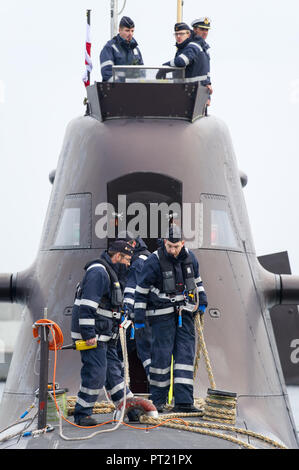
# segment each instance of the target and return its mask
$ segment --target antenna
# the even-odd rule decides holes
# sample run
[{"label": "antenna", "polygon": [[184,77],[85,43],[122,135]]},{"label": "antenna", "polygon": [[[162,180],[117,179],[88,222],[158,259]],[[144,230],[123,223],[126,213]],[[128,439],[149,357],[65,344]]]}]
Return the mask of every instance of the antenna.
[{"label": "antenna", "polygon": [[111,38],[112,38],[116,35],[117,35],[118,9],[118,0],[111,0]]}]

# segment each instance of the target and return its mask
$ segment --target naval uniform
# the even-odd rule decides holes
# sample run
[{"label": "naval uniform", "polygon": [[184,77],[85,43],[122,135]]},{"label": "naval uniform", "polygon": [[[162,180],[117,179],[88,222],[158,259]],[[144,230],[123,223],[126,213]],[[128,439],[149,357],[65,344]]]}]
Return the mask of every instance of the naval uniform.
[{"label": "naval uniform", "polygon": [[[156,407],[166,404],[170,385],[171,363],[172,354],[174,361],[174,390],[175,404],[193,405],[193,377],[195,349],[195,335],[193,313],[187,304],[185,294],[193,286],[197,291],[199,298],[199,305],[207,306],[207,299],[200,275],[198,262],[193,252],[183,247],[177,258],[167,253],[164,244],[145,261],[135,292],[135,303],[134,308],[135,322],[144,323],[145,318],[148,318],[152,327],[152,344],[150,372],[150,388],[151,398]],[[171,278],[175,283],[173,289],[166,288],[166,280]],[[187,306],[179,319],[178,307],[183,305]]]},{"label": "naval uniform", "polygon": [[[134,314],[135,292],[136,286],[138,283],[138,279],[145,261],[151,253],[147,250],[147,246],[139,236],[137,239],[137,244],[135,248],[127,278],[126,285],[124,292],[124,305],[130,319],[134,321]],[[149,368],[151,360],[151,327],[146,319],[145,321],[145,328],[142,329],[142,332],[135,330],[135,343],[138,356],[141,362],[148,378],[149,378]],[[133,341],[129,340],[129,345]]]},{"label": "naval uniform", "polygon": [[103,81],[112,81],[112,65],[143,65],[143,61],[141,53],[137,43],[134,38],[129,42],[125,40],[118,34],[109,41],[105,45],[100,54],[100,60],[101,72]]},{"label": "naval uniform", "polygon": [[200,44],[196,41],[189,37],[185,41],[180,44],[176,43],[177,51],[175,57],[171,60],[162,65],[176,67],[186,67],[185,72],[185,82],[194,82],[198,81],[205,86],[205,83],[208,78],[208,71],[209,73],[208,64],[204,52]]},{"label": "naval uniform", "polygon": [[[81,339],[86,340],[97,337],[97,348],[80,351],[82,363],[81,374],[81,383],[75,408],[74,416],[75,422],[79,423],[81,418],[91,415],[100,390],[105,386],[113,402],[117,405],[124,395],[125,385],[121,370],[121,364],[116,351],[116,344],[121,313],[120,309],[122,302],[122,298],[115,299],[119,293],[113,293],[113,286],[118,280],[110,256],[104,251],[100,258],[89,263],[85,267],[85,273],[82,283],[77,289],[76,296],[72,312],[72,327],[71,336],[74,341]],[[132,392],[126,386],[126,394],[128,398],[133,396]]]}]

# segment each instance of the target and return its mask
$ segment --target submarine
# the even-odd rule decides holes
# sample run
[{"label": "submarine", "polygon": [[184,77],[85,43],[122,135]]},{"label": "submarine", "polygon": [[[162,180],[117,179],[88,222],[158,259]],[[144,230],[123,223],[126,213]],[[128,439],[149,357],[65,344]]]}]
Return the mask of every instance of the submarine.
[{"label": "submarine", "polygon": [[[33,334],[33,325],[43,318],[59,324],[65,345],[71,343],[71,315],[76,285],[82,278],[85,264],[99,255],[117,235],[116,229],[134,229],[146,242],[150,250],[154,252],[163,233],[163,217],[154,215],[165,207],[178,210],[190,236],[186,243],[196,255],[209,303],[204,322],[204,335],[217,388],[237,393],[237,428],[226,426],[218,433],[200,433],[184,428],[146,427],[141,423],[131,428],[123,426],[110,429],[113,439],[108,434],[90,435],[91,430],[74,428],[70,422],[63,423],[63,430],[57,425],[37,436],[18,433],[10,439],[0,437],[0,448],[41,449],[178,449],[194,451],[198,449],[237,449],[248,446],[259,448],[280,447],[297,450],[298,440],[269,312],[276,305],[295,305],[299,303],[299,276],[273,273],[265,269],[256,257],[243,191],[247,181],[246,175],[239,170],[229,130],[222,120],[212,115],[206,115],[207,91],[197,82],[190,83],[174,68],[166,68],[170,78],[156,79],[156,74],[162,67],[114,66],[112,82],[97,82],[87,87],[86,113],[68,123],[56,170],[50,174],[52,189],[37,256],[30,267],[22,272],[0,274],[0,300],[23,305],[22,322],[0,407],[0,429],[20,427],[20,418],[36,399],[36,392],[40,385],[41,346]],[[72,350],[57,350],[57,357],[50,351],[47,366],[50,383],[55,365],[55,381],[72,396],[79,390],[81,361],[79,353]],[[133,394],[148,394],[147,381],[135,356],[130,361],[130,383]],[[210,385],[209,375],[201,358],[194,382],[195,398],[205,397]],[[244,431],[237,441],[229,436],[238,434],[238,430]],[[36,419],[31,422],[33,429],[37,430]]]}]

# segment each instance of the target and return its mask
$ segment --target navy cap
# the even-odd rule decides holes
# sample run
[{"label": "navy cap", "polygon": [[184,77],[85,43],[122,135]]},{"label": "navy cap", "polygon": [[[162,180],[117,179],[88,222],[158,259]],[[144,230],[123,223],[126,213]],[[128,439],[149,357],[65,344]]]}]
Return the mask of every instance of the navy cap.
[{"label": "navy cap", "polygon": [[183,22],[179,22],[181,23],[176,23],[174,26],[175,33],[177,31],[186,30],[190,31],[190,27],[185,23]]},{"label": "navy cap", "polygon": [[182,231],[180,227],[174,224],[170,226],[165,238],[166,239],[170,241],[172,243],[176,243],[183,240],[184,239]]},{"label": "navy cap", "polygon": [[130,28],[130,29],[135,27],[135,25],[132,19],[126,16],[123,16],[120,21],[119,26],[119,27],[123,27]]},{"label": "navy cap", "polygon": [[210,29],[211,27],[211,22],[209,18],[207,17],[203,17],[192,21],[191,26],[194,27],[199,27],[205,29]]},{"label": "navy cap", "polygon": [[124,240],[117,239],[109,245],[109,251],[117,252],[125,254],[131,256],[134,254],[134,250],[131,245],[130,245]]}]

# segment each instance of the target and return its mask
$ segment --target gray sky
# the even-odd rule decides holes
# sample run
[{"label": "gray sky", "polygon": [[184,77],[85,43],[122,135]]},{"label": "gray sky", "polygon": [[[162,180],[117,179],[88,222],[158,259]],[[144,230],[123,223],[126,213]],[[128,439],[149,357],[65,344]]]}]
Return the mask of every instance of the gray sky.
[{"label": "gray sky", "polygon": [[[28,268],[36,256],[51,189],[47,174],[57,165],[66,127],[69,121],[85,112],[82,102],[86,94],[83,83],[86,9],[92,9],[91,26],[93,71],[91,81],[100,81],[99,52],[110,36],[110,0],[87,1],[83,0],[54,0],[50,2],[11,0],[0,4],[0,195],[1,221],[0,244],[0,272],[15,272]],[[299,0],[252,0],[248,2],[237,0],[211,0],[203,2],[196,0],[185,0],[183,19],[189,23],[195,18],[206,15],[212,19],[212,28],[208,37],[212,58],[213,104],[210,112],[225,121],[229,128],[240,169],[247,173],[249,181],[244,191],[257,255],[288,250],[293,273],[299,274],[298,215],[299,188],[298,184],[299,96]],[[174,56],[173,26],[176,21],[176,0],[128,0],[123,14],[133,17],[136,24],[135,36],[142,51],[145,63],[149,65],[161,64]]]}]

